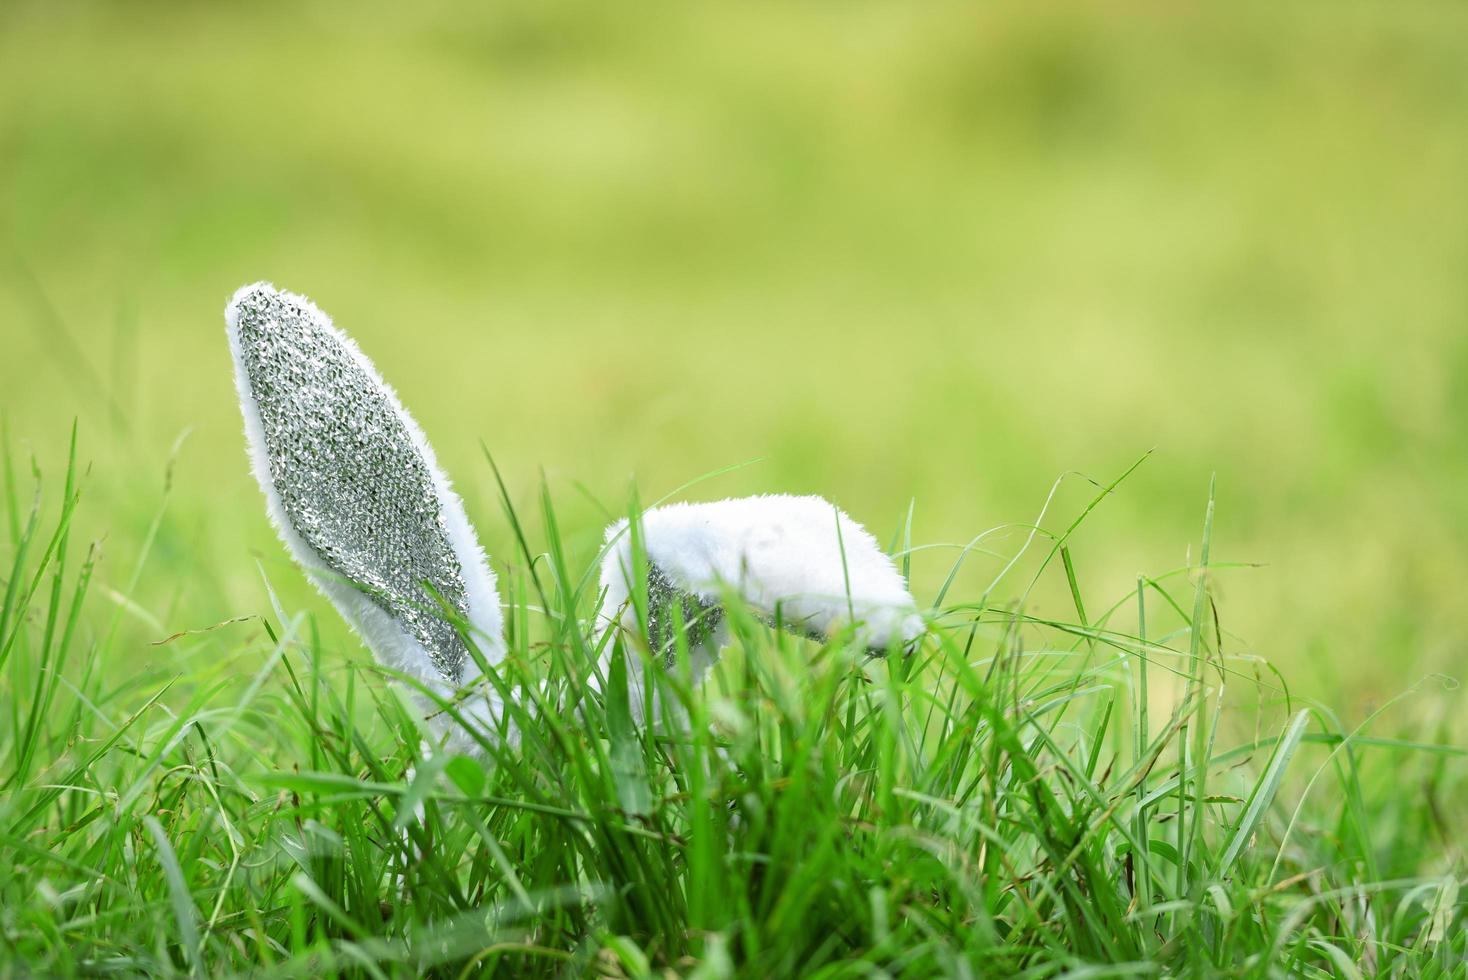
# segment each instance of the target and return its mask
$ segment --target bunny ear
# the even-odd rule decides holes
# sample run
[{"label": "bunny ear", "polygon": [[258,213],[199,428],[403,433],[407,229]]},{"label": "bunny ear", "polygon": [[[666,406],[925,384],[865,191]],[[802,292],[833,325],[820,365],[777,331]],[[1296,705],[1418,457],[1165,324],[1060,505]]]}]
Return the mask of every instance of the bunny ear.
[{"label": "bunny ear", "polygon": [[[640,521],[648,571],[649,603],[658,595],[684,602],[685,621],[694,622],[690,611],[715,606],[727,589],[734,589],[750,609],[799,632],[825,637],[853,625],[855,639],[875,655],[910,646],[925,631],[924,623],[900,573],[869,532],[829,501],[813,496],[768,495],[696,504],[677,504],[643,512]],[[629,598],[633,563],[625,520],[607,529],[608,551],[603,563],[602,581],[607,597],[602,628],[615,618],[624,629],[637,629]],[[663,643],[665,630],[649,609],[648,633],[655,644]]]},{"label": "bunny ear", "polygon": [[492,664],[503,657],[500,610],[493,576],[460,501],[441,472],[423,434],[366,356],[308,299],[259,283],[240,288],[225,311],[253,468],[283,542],[385,665],[413,676],[438,691],[452,690],[464,681],[469,652],[451,618],[469,622],[474,640]]}]

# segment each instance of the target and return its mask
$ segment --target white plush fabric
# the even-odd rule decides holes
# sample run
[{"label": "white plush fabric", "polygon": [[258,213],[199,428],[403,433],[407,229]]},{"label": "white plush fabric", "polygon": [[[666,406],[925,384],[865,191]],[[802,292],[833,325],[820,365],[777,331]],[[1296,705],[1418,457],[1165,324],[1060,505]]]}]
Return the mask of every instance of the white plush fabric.
[{"label": "white plush fabric", "polygon": [[[712,603],[722,600],[726,590],[733,590],[751,610],[773,622],[777,618],[790,629],[826,637],[852,624],[856,641],[876,653],[903,647],[924,633],[924,623],[898,570],[870,533],[829,501],[816,496],[766,495],[704,503],[681,503],[650,510],[641,515],[642,542],[647,562],[656,566],[673,585]],[[599,616],[599,632],[617,627],[633,635],[639,628],[630,598],[634,585],[632,541],[625,518],[606,529],[607,553],[602,564],[601,583],[605,596]],[[728,637],[723,627],[690,651],[695,684],[711,665]],[[638,681],[632,694],[641,705],[641,685]]]},{"label": "white plush fabric", "polygon": [[[259,282],[239,288],[226,308],[225,317],[253,472],[267,501],[267,510],[279,536],[319,590],[329,598],[382,664],[418,680],[441,697],[450,698],[458,686],[447,682],[419,642],[369,597],[331,573],[309,544],[292,527],[283,504],[271,480],[262,422],[251,391],[239,343],[240,302],[259,291],[282,296],[301,304],[382,389],[429,469],[445,526],[464,581],[472,637],[491,666],[505,658],[500,604],[495,578],[457,494],[452,489],[422,431],[369,360],[348,336],[333,325],[328,316],[304,297],[275,290],[269,282]],[[459,710],[477,726],[496,732],[503,711],[497,693],[483,685],[485,692],[462,701]],[[456,727],[452,738],[457,748],[467,748],[473,741]],[[478,675],[471,660],[465,668],[467,674]],[[471,677],[459,677],[461,685]]]}]

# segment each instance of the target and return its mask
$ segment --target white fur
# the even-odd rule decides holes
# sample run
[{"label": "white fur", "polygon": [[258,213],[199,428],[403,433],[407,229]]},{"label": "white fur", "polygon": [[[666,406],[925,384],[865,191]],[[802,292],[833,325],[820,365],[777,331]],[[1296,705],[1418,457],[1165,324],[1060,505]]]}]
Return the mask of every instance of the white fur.
[{"label": "white fur", "polygon": [[[646,561],[657,566],[674,586],[716,603],[731,589],[756,613],[799,631],[829,636],[850,624],[857,642],[871,649],[900,648],[924,633],[924,623],[895,565],[868,531],[830,502],[816,496],[765,495],[706,503],[681,503],[646,511],[639,519]],[[608,551],[602,563],[601,582],[605,594],[598,625],[601,634],[614,627],[635,635],[639,625],[630,598],[633,587],[632,539],[625,518],[606,529]],[[728,635],[723,626],[689,654],[695,684],[716,659]],[[640,681],[635,681],[633,694],[639,710],[642,704]]]},{"label": "white fur", "polygon": [[[422,431],[356,344],[330,322],[330,318],[304,297],[275,290],[271,283],[259,282],[239,288],[224,311],[253,472],[266,498],[269,515],[280,537],[320,591],[328,597],[384,666],[415,678],[441,697],[450,698],[468,677],[457,678],[458,684],[447,683],[419,641],[367,596],[335,575],[291,525],[283,504],[271,480],[262,423],[243,363],[239,341],[240,303],[256,291],[280,295],[303,306],[328,331],[386,395],[428,468],[451,545],[460,566],[465,587],[471,635],[491,667],[505,658],[501,612],[495,578],[458,496],[452,489]],[[503,712],[498,694],[484,684],[485,691],[460,703],[460,711],[474,724],[495,733]],[[455,727],[453,737],[456,747],[467,748],[473,740]],[[475,674],[472,662],[466,662],[466,674]]]}]

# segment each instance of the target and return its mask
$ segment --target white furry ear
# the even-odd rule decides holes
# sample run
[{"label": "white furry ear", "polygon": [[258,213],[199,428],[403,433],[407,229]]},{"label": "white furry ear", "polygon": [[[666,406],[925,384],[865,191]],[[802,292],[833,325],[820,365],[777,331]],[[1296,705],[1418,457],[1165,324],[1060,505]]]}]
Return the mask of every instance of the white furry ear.
[{"label": "white furry ear", "polygon": [[[713,624],[724,590],[732,588],[753,611],[799,632],[827,637],[850,624],[858,642],[875,654],[906,647],[924,633],[924,623],[897,568],[868,531],[828,501],[814,496],[769,495],[697,504],[677,504],[648,511],[641,516],[640,530],[647,563],[650,606],[681,602],[686,623],[701,620],[705,626],[690,637],[697,671],[711,663],[724,636]],[[602,566],[603,606],[602,630],[619,627],[634,633],[639,627],[629,598],[634,590],[631,539],[624,520],[606,530],[610,547]],[[667,625],[656,621],[662,610],[649,608],[648,634],[654,644],[662,646]]]},{"label": "white furry ear", "polygon": [[[237,290],[224,313],[253,469],[280,537],[313,581],[360,634],[380,662],[447,696],[473,674],[467,648],[451,619],[468,622],[472,639],[492,665],[503,658],[502,619],[494,577],[461,504],[421,431],[368,359],[310,300],[258,283]],[[497,696],[472,712],[491,722],[499,716]]]}]

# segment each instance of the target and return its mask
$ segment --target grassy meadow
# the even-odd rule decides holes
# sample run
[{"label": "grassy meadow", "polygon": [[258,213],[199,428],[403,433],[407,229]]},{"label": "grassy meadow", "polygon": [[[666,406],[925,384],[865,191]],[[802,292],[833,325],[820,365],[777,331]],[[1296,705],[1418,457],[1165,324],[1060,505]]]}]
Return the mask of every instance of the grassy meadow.
[{"label": "grassy meadow", "polygon": [[[1462,976],[1468,951],[1463,913],[1468,542],[1468,12],[1447,3],[962,5],[539,6],[21,3],[0,7],[0,977],[40,975]],[[517,754],[420,760],[416,716],[278,544],[247,468],[221,312],[235,287],[262,278],[311,296],[360,342],[417,417],[459,490],[500,575],[517,683],[546,681],[550,702]],[[827,495],[891,546],[934,627],[913,658],[884,662],[772,632],[733,611],[739,640],[701,693],[666,680],[696,721],[684,739],[633,730],[626,703],[585,693],[600,529],[639,500],[710,499],[773,490]]]}]

